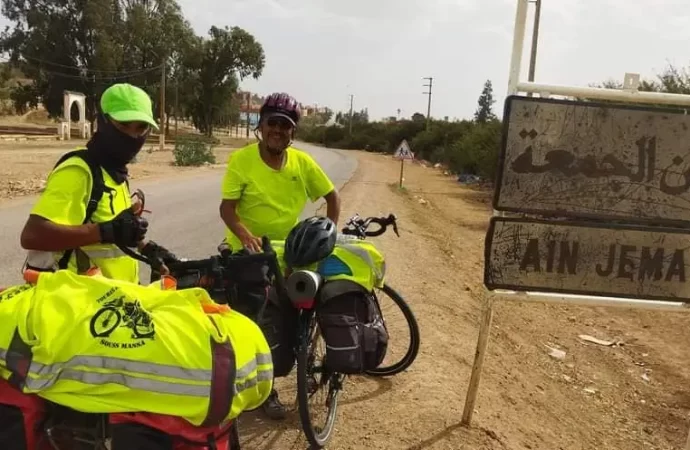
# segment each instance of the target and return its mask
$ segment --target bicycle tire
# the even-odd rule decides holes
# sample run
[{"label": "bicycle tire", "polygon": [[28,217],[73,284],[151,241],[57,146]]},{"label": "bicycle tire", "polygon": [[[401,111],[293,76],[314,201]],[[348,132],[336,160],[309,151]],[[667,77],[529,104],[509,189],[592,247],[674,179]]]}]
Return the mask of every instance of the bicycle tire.
[{"label": "bicycle tire", "polygon": [[[101,309],[93,316],[90,322],[90,331],[92,336],[100,338],[107,337],[120,325],[122,318],[121,313],[114,307],[109,306]],[[106,331],[97,332],[96,328],[96,324],[101,316],[108,312],[109,312],[115,315],[114,325],[110,327],[103,329]]]},{"label": "bicycle tire", "polygon": [[398,362],[385,366],[380,366],[376,368],[365,371],[366,374],[372,376],[391,376],[402,372],[411,366],[418,354],[420,345],[420,333],[418,324],[414,315],[411,309],[401,295],[388,285],[384,284],[382,291],[393,300],[395,304],[399,307],[406,319],[410,332],[410,344],[406,353]]},{"label": "bicycle tire", "polygon": [[[132,327],[132,332],[136,339],[149,339],[155,335],[155,330],[153,327],[153,325],[149,326],[140,325],[135,323],[133,329]],[[139,329],[145,330],[142,332],[140,332]]]},{"label": "bicycle tire", "polygon": [[[325,426],[321,432],[317,431],[312,423],[309,411],[309,363],[311,336],[312,333],[308,331],[301,334],[297,357],[297,382],[298,406],[301,425],[304,433],[310,445],[310,449],[322,449],[330,439],[334,430],[336,416],[337,412],[339,389],[336,389],[328,409],[328,414]],[[330,393],[333,374],[325,386],[320,386],[319,389],[328,388]],[[318,340],[318,333],[316,337],[313,341]],[[313,315],[310,320],[315,321]]]}]

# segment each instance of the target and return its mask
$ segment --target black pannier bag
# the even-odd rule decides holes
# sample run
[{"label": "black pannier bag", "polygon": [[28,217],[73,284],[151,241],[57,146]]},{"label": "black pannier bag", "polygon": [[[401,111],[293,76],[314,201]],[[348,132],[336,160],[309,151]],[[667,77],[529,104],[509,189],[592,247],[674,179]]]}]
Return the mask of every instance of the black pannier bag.
[{"label": "black pannier bag", "polygon": [[261,314],[258,323],[271,349],[271,353],[274,367],[274,374],[275,378],[287,376],[291,371],[294,366],[296,357],[295,352],[295,348],[297,339],[298,319],[298,311],[289,305],[280,304],[274,289],[272,287],[268,292],[268,297],[263,310]]},{"label": "black pannier bag", "polygon": [[378,303],[373,295],[358,284],[348,280],[333,280],[325,282],[320,291],[316,312],[318,324],[326,343],[326,359],[325,364],[327,369],[344,374],[360,374],[379,366],[385,357],[388,343],[388,333]]}]

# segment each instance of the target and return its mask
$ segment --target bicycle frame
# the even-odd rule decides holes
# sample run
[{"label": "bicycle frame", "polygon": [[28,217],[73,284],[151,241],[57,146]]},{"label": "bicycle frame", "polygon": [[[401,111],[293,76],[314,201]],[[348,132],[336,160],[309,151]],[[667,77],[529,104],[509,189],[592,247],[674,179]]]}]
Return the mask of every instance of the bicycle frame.
[{"label": "bicycle frame", "polygon": [[302,341],[302,338],[306,336],[310,336],[316,326],[316,318],[314,309],[301,309],[299,313],[299,323],[297,332],[298,336],[297,345],[299,346]]}]

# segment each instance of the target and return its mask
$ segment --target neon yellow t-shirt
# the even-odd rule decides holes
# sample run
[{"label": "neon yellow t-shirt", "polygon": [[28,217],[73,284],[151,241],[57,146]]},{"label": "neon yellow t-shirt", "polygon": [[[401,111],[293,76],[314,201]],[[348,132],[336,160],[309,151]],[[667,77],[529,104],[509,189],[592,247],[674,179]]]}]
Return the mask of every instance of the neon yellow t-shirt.
[{"label": "neon yellow t-shirt", "polygon": [[[334,185],[314,159],[306,152],[290,147],[286,151],[286,161],[282,169],[276,170],[270,167],[261,159],[257,142],[238,150],[230,154],[222,186],[222,199],[238,200],[237,213],[241,222],[253,234],[258,237],[266,235],[273,240],[285,239],[298,220],[308,200],[315,201],[334,190]],[[240,241],[228,228],[226,234],[227,240],[232,249],[237,250],[242,247]]]},{"label": "neon yellow t-shirt", "polygon": [[[92,182],[87,164],[79,158],[73,156],[55,169],[47,178],[45,189],[33,207],[30,213],[44,218],[60,225],[81,225],[86,215],[86,209]],[[107,172],[102,170],[104,183],[113,190],[104,193],[91,219],[95,223],[100,223],[111,220],[118,214],[124,210],[131,207],[131,199],[126,183],[116,184]],[[137,283],[139,276],[139,266],[137,261],[128,256],[111,257],[109,263],[99,265],[104,276]],[[94,250],[112,248],[111,244],[97,244],[83,248]],[[56,254],[56,259],[62,256],[61,252]],[[75,257],[73,253],[71,260],[73,265]]]}]

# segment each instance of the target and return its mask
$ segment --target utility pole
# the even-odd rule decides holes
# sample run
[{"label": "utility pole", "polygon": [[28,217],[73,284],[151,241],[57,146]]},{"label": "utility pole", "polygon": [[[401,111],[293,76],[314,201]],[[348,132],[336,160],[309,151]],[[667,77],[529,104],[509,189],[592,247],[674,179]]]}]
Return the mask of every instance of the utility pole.
[{"label": "utility pole", "polygon": [[179,105],[179,83],[178,79],[179,75],[178,73],[178,77],[176,77],[175,84],[175,105],[174,109],[175,119],[175,139],[177,139],[178,131],[178,127]]},{"label": "utility pole", "polygon": [[164,152],[165,138],[165,107],[166,75],[166,61],[163,57],[161,75],[160,100],[159,139],[159,150]]},{"label": "utility pole", "polygon": [[247,107],[246,118],[246,137],[248,140],[250,133],[250,118],[251,100],[251,96],[252,98],[251,92],[247,91],[247,104],[246,109]]},{"label": "utility pole", "polygon": [[350,99],[349,126],[349,134],[352,135],[352,131],[353,113],[353,101],[354,95],[352,94],[350,94]]},{"label": "utility pole", "polygon": [[422,85],[425,87],[428,87],[428,91],[422,93],[428,95],[427,117],[426,129],[428,130],[430,126],[430,111],[431,107],[432,89],[433,77],[425,77],[422,79],[430,81],[428,82],[430,83]]},{"label": "utility pole", "polygon": [[[529,63],[528,82],[534,82],[536,61],[537,54],[538,38],[540,22],[541,0],[536,0],[529,3],[535,3],[535,13],[533,27],[533,32],[531,46],[530,65]],[[533,92],[529,92],[528,95],[529,97],[533,96]]]}]

